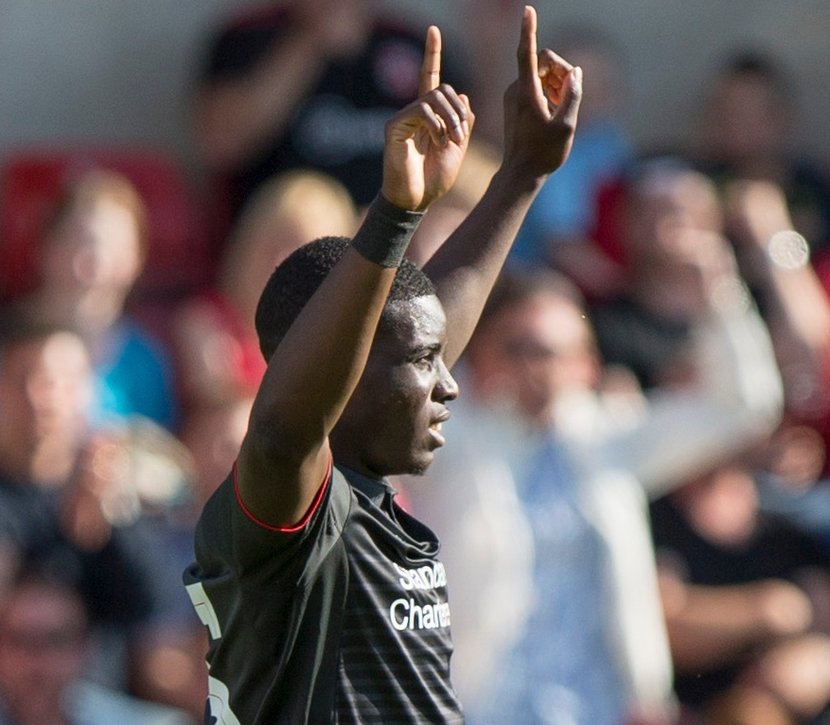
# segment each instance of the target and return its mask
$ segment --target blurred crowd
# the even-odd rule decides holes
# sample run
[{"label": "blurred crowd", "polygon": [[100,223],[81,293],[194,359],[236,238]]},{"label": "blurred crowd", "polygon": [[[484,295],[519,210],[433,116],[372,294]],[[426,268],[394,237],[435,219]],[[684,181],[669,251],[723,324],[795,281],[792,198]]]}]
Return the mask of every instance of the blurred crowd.
[{"label": "blurred crowd", "polygon": [[[638,149],[624,125],[626,51],[593,28],[572,27],[541,41],[584,70],[584,98],[572,156],[539,193],[458,371],[462,393],[445,428],[448,444],[426,475],[395,481],[407,506],[438,533],[448,574],[454,645],[453,676],[471,725],[817,725],[830,721],[830,236],[830,159],[810,159],[791,145],[799,122],[794,79],[766,49],[737,48],[713,77],[701,78],[699,133],[678,148]],[[252,323],[259,294],[274,267],[295,248],[322,235],[351,236],[380,185],[384,121],[416,96],[423,31],[379,15],[370,0],[288,0],[245,10],[208,38],[192,100],[191,130],[201,158],[197,183],[170,158],[124,149],[27,149],[0,162],[0,725],[201,722],[207,690],[206,634],[181,584],[200,508],[231,469],[265,365]],[[479,125],[456,187],[429,211],[409,253],[424,263],[479,199],[496,167],[500,98],[490,62],[514,41],[503,36],[519,5],[486,1],[470,19],[481,42],[448,57],[441,75],[471,97]]]}]

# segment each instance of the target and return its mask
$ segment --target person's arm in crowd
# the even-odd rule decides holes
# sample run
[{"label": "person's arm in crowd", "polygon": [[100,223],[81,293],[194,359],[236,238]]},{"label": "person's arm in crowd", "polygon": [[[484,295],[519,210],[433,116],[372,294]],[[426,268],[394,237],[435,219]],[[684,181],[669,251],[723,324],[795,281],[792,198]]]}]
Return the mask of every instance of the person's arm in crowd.
[{"label": "person's arm in crowd", "polygon": [[746,584],[717,586],[692,585],[683,581],[669,567],[660,566],[660,586],[675,669],[680,673],[703,671],[736,661],[754,648],[764,646],[807,631],[812,626],[813,612],[809,596],[795,584],[783,580],[769,579]]},{"label": "person's arm in crowd", "polygon": [[395,230],[395,221],[410,221],[452,186],[466,150],[473,119],[467,98],[446,85],[439,85],[440,34],[434,26],[428,32],[420,84],[422,96],[394,116],[387,124],[381,197],[373,204],[352,245],[300,313],[271,358],[252,410],[250,424],[238,461],[238,488],[243,502],[253,515],[272,526],[287,526],[297,523],[310,507],[324,479],[330,459],[329,435],[361,377],[384,305],[397,269],[371,260],[357,249],[381,228],[388,235],[387,244],[396,245],[402,257],[406,238]]},{"label": "person's arm in crowd", "polygon": [[581,96],[581,69],[575,68],[548,49],[537,52],[537,15],[532,7],[525,5],[517,54],[518,77],[505,92],[504,154],[502,162],[483,197],[464,221],[424,266],[424,270],[434,281],[446,313],[449,338],[444,357],[449,368],[457,361],[467,344],[487,298],[531,203],[547,177],[565,162],[572,144]]},{"label": "person's arm in crowd", "polygon": [[676,671],[687,676],[734,664],[742,668],[739,683],[773,693],[777,700],[806,721],[811,721],[830,703],[830,670],[826,664],[830,655],[830,640],[827,636],[826,619],[828,580],[824,571],[804,572],[797,582],[769,579],[744,584],[713,586],[694,585],[683,582],[669,566],[661,566],[661,591],[668,632]]},{"label": "person's arm in crowd", "polygon": [[830,394],[826,389],[828,357],[830,350],[830,300],[811,264],[808,241],[795,232],[783,191],[773,183],[761,181],[741,181],[732,183],[726,190],[725,205],[728,229],[735,244],[742,273],[759,299],[759,304],[770,331],[785,386],[785,401],[787,408],[798,415],[813,417],[825,414],[830,406]]},{"label": "person's arm in crowd", "polygon": [[202,157],[210,167],[232,169],[243,163],[260,149],[267,140],[278,136],[300,104],[319,80],[329,56],[339,54],[338,38],[342,36],[339,28],[356,22],[337,13],[337,5],[329,0],[318,2],[305,0],[292,4],[290,25],[276,36],[273,42],[247,72],[219,75],[207,79],[197,90],[194,107],[194,132]]}]

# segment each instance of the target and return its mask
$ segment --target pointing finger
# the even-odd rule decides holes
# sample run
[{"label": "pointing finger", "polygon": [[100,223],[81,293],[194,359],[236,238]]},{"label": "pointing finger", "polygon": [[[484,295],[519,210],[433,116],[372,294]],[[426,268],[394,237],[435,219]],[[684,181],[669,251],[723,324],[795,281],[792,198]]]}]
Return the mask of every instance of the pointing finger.
[{"label": "pointing finger", "polygon": [[419,95],[423,95],[439,86],[440,82],[441,52],[441,37],[440,30],[433,25],[428,28],[425,43],[424,56],[419,79]]},{"label": "pointing finger", "polygon": [[535,9],[527,4],[524,8],[521,27],[521,33],[517,53],[519,82],[523,85],[534,82],[538,72],[537,45],[536,35],[537,31],[537,17]]}]

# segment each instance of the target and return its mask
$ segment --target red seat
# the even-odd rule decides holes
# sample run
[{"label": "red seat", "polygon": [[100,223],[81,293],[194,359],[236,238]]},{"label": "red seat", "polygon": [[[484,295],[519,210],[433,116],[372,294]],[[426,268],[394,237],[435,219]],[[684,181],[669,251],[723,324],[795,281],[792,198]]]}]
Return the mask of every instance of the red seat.
[{"label": "red seat", "polygon": [[191,289],[205,281],[211,262],[204,229],[195,199],[178,164],[165,152],[140,148],[39,148],[17,150],[7,156],[0,168],[0,294],[5,300],[27,291],[34,283],[37,243],[52,206],[66,183],[94,168],[105,168],[121,173],[133,183],[145,201],[148,211],[148,262],[136,289],[140,298],[168,297]]}]

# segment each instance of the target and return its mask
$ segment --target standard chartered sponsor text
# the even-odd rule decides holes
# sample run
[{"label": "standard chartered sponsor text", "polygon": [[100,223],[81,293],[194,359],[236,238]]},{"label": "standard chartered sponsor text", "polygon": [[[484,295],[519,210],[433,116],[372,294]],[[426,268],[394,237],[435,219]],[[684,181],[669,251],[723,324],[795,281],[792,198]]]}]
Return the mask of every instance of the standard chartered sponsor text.
[{"label": "standard chartered sponsor text", "polygon": [[[444,601],[418,603],[413,597],[402,597],[393,601],[389,608],[390,622],[397,631],[441,628],[450,626],[450,605]],[[446,574],[444,566],[439,562],[432,562],[421,567],[406,569],[396,564],[395,567],[400,575],[399,580],[401,587],[406,591],[418,590],[428,591],[446,587]]]}]

